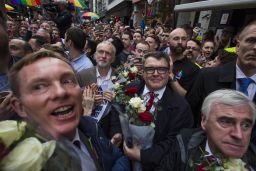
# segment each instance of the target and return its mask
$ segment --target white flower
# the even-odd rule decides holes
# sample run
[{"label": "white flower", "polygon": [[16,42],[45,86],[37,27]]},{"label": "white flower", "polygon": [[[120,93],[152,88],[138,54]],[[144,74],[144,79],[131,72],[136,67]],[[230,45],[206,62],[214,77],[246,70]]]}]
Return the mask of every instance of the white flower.
[{"label": "white flower", "polygon": [[147,109],[146,108],[145,106],[142,102],[138,110],[139,114],[141,112],[143,112]]},{"label": "white flower", "polygon": [[56,142],[52,140],[45,143],[40,143],[39,140],[33,137],[29,137],[31,138],[27,138],[18,144],[8,155],[4,157],[0,164],[1,168],[2,171],[40,171],[48,159],[50,158],[54,151],[56,144]]},{"label": "white flower", "polygon": [[11,120],[7,120],[5,121],[1,121],[0,124],[0,140],[4,143],[6,147],[8,147],[14,142],[20,139],[23,134],[24,134],[26,127],[26,123],[24,122],[19,122]]},{"label": "white flower", "polygon": [[123,71],[122,75],[125,77],[129,76],[128,75],[128,72],[127,71]]},{"label": "white flower", "polygon": [[130,99],[129,104],[134,108],[139,109],[140,107],[143,102],[143,100],[139,97],[134,97]]},{"label": "white flower", "polygon": [[120,86],[120,85],[117,81],[114,85],[114,89],[118,89]]},{"label": "white flower", "polygon": [[138,68],[135,66],[134,66],[130,68],[130,71],[133,73],[137,73],[138,72]]},{"label": "white flower", "polygon": [[116,76],[112,76],[111,79],[112,80],[116,80]]},{"label": "white flower", "polygon": [[224,162],[224,171],[242,171],[244,169],[245,163],[240,159],[228,159],[228,160]]}]

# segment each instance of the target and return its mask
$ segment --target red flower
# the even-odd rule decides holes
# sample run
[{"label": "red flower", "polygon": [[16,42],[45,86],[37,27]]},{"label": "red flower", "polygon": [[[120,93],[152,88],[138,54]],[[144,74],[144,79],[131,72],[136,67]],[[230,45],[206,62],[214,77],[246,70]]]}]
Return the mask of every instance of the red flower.
[{"label": "red flower", "polygon": [[204,164],[202,163],[198,166],[198,170],[196,171],[206,171],[205,168]]},{"label": "red flower", "polygon": [[131,80],[135,79],[136,74],[134,73],[129,72],[128,75],[129,80]]},{"label": "red flower", "polygon": [[134,93],[135,95],[138,91],[138,88],[127,88],[126,92],[124,93],[129,96],[134,96]]},{"label": "red flower", "polygon": [[138,114],[139,119],[143,122],[148,123],[153,122],[153,118],[154,119],[151,113],[147,111],[143,112],[142,112]]}]

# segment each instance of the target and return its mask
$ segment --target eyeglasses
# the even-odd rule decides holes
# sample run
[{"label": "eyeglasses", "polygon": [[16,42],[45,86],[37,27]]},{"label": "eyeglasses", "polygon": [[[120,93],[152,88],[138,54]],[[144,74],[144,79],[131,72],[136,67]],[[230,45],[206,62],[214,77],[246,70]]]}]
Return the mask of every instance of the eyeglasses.
[{"label": "eyeglasses", "polygon": [[166,74],[169,70],[169,68],[167,67],[144,67],[144,71],[148,74],[152,74],[156,72],[154,71],[157,70],[157,73],[160,74]]},{"label": "eyeglasses", "polygon": [[186,49],[188,50],[192,49],[194,51],[198,51],[199,49],[199,48],[187,46]]}]

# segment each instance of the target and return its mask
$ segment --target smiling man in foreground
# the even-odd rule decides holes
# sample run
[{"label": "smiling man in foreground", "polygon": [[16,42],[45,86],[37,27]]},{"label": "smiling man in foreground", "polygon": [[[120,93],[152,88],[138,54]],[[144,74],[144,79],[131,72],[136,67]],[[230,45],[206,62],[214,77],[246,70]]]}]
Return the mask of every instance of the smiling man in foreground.
[{"label": "smiling man in foreground", "polygon": [[42,129],[49,133],[54,139],[58,139],[62,137],[66,138],[79,148],[79,155],[82,164],[81,169],[82,171],[111,170],[129,170],[128,161],[117,148],[111,145],[110,141],[107,140],[100,136],[96,122],[90,118],[86,117],[80,117],[82,113],[82,93],[78,83],[77,82],[74,70],[70,63],[64,58],[58,54],[50,51],[40,51],[33,54],[26,56],[13,66],[10,72],[10,86],[14,96],[11,101],[12,105],[17,113],[22,117],[33,123],[35,123]]}]

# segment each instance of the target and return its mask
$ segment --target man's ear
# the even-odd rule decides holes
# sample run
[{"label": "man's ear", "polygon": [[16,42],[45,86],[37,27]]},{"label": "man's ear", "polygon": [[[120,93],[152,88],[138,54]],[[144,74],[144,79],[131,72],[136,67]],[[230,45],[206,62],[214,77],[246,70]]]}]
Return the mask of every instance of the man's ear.
[{"label": "man's ear", "polygon": [[239,52],[240,42],[241,41],[237,40],[236,47],[236,53]]},{"label": "man's ear", "polygon": [[205,130],[205,126],[207,121],[206,116],[202,114],[201,119],[201,126],[203,130]]},{"label": "man's ear", "polygon": [[13,96],[11,99],[11,104],[13,108],[20,117],[25,118],[27,117],[27,115],[24,109],[24,107],[21,102],[19,98],[18,100],[18,98]]}]

